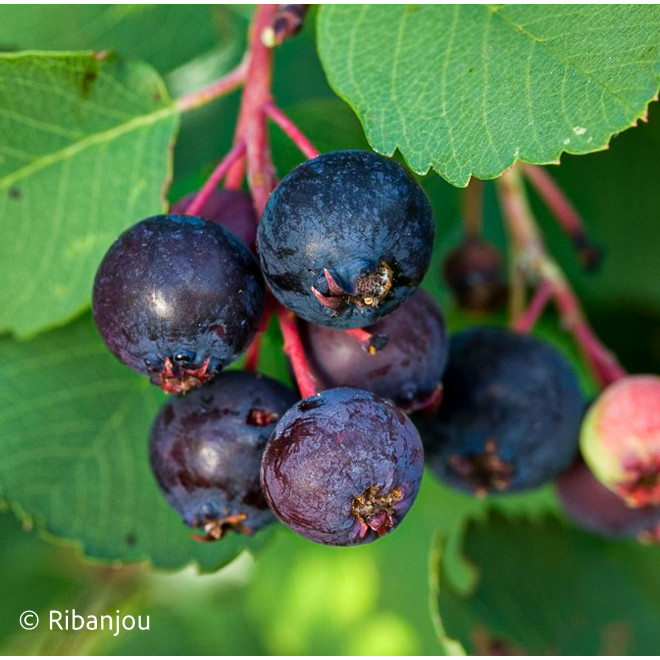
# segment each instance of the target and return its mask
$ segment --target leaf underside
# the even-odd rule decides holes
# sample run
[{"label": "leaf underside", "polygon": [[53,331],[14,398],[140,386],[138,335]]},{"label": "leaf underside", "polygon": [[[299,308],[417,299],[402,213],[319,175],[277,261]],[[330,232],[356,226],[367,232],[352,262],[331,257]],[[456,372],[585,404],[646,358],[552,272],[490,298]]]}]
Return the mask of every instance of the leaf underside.
[{"label": "leaf underside", "polygon": [[631,6],[545,5],[325,5],[319,14],[318,45],[323,66],[334,90],[350,104],[359,117],[374,150],[390,155],[398,149],[414,172],[425,173],[432,167],[454,186],[466,186],[471,176],[483,179],[495,178],[517,160],[538,164],[558,162],[561,153],[582,154],[606,148],[611,137],[645,117],[647,105],[657,94],[660,69],[660,7],[656,5]]},{"label": "leaf underside", "polygon": [[34,521],[50,535],[77,543],[87,557],[109,561],[149,560],[155,567],[176,568],[195,560],[203,569],[214,569],[235,557],[243,548],[260,546],[269,535],[266,531],[249,538],[233,533],[217,543],[203,544],[189,538],[191,533],[159,491],[148,463],[148,438],[150,425],[165,397],[144,378],[128,370],[110,355],[87,316],[66,327],[40,336],[37,341],[21,342],[9,339],[0,341],[3,358],[3,377],[0,381],[0,493],[22,519]]},{"label": "leaf underside", "polygon": [[612,543],[549,519],[534,524],[521,520],[508,520],[492,514],[489,520],[470,523],[466,534],[464,551],[479,577],[473,592],[459,594],[441,572],[438,579],[437,604],[442,633],[461,642],[470,654],[485,655],[532,654],[634,655],[652,653],[657,645],[657,614],[660,604],[657,564],[660,550],[629,542]]},{"label": "leaf underside", "polygon": [[69,320],[89,305],[93,275],[104,253],[121,231],[144,217],[157,214],[164,209],[163,190],[171,174],[171,144],[179,121],[159,76],[149,66],[138,62],[126,62],[110,54],[96,56],[92,53],[25,53],[16,55],[0,55],[0,220],[6,239],[0,245],[0,331],[13,331],[23,337]]}]

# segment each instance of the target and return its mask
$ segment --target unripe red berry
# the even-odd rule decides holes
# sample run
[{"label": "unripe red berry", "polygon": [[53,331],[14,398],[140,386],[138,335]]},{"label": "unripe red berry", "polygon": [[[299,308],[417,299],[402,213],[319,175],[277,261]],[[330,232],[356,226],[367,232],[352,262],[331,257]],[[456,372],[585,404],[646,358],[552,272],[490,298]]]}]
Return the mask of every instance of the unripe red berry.
[{"label": "unripe red berry", "polygon": [[583,423],[580,442],[583,456],[592,471],[601,483],[624,499],[629,506],[641,506],[649,504],[660,504],[660,377],[649,375],[637,375],[623,378],[607,387],[592,405]]}]

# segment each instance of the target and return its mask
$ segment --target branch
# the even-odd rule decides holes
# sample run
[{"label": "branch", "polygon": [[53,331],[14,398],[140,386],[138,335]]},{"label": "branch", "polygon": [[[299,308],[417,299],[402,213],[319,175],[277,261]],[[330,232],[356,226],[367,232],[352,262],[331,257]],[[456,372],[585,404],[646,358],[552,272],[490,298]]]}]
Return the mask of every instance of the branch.
[{"label": "branch", "polygon": [[[248,182],[257,216],[261,215],[276,181],[268,139],[266,108],[272,105],[271,85],[272,77],[272,50],[263,43],[260,37],[268,26],[272,24],[279,5],[258,5],[251,28],[249,64],[246,75],[235,139],[237,145],[243,142],[246,146],[245,162]],[[301,395],[305,398],[316,392],[316,383],[310,371],[299,334],[296,319],[292,312],[278,304],[277,313],[284,340],[284,349],[290,359]],[[242,176],[243,164],[239,159],[228,173],[228,178],[232,183]],[[254,358],[250,356],[251,363]]]},{"label": "branch", "polygon": [[[250,34],[249,58],[235,138],[235,144],[243,141],[246,145],[246,159],[248,183],[251,191],[256,213],[259,218],[275,184],[275,175],[270,152],[264,107],[272,100],[270,89],[272,76],[272,50],[263,44],[259,37],[272,22],[279,5],[259,5],[256,10]],[[227,177],[233,184],[238,177],[235,172],[244,166],[238,161]]]},{"label": "branch", "polygon": [[528,282],[541,285],[546,283],[559,310],[563,324],[573,334],[595,375],[602,385],[606,385],[624,376],[625,372],[613,354],[606,349],[590,327],[578,300],[559,265],[547,252],[542,240],[534,217],[529,206],[519,170],[514,167],[504,173],[498,182],[498,192],[503,213],[516,254],[517,264],[525,275]]}]

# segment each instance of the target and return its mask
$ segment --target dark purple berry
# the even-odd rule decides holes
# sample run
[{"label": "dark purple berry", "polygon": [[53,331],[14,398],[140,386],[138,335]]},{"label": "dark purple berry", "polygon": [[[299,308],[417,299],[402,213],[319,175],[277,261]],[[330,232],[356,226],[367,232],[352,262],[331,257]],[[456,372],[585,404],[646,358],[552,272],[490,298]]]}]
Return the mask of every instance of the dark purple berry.
[{"label": "dark purple berry", "polygon": [[256,373],[231,371],[219,375],[212,383],[201,387],[186,395],[170,399],[163,407],[153,423],[150,438],[150,461],[155,478],[168,501],[188,526],[203,531],[202,541],[219,539],[230,529],[250,534],[274,520],[263,496],[259,481],[262,454],[268,438],[278,420],[296,400],[294,393],[282,384]]},{"label": "dark purple berry", "polygon": [[[245,191],[215,188],[206,202],[200,210],[198,214],[205,219],[219,224],[241,239],[250,249],[254,249],[256,238],[257,220],[251,196]],[[171,207],[170,213],[176,215],[185,215],[188,207],[198,194],[193,192],[182,198]]]},{"label": "dark purple berry", "polygon": [[136,371],[150,376],[152,382],[170,393],[181,392],[212,379],[220,369],[231,362],[248,346],[260,325],[264,302],[264,287],[256,261],[243,243],[219,225],[197,217],[164,215],[145,219],[124,232],[109,249],[97,271],[93,295],[93,312],[101,337],[118,359]]},{"label": "dark purple berry", "polygon": [[574,370],[560,353],[535,337],[518,334],[502,328],[476,327],[458,333],[451,338],[448,363],[443,380],[443,398],[441,406],[433,416],[418,421],[430,467],[441,480],[458,489],[480,494],[527,490],[552,480],[571,463],[577,451],[580,427],[585,405]]},{"label": "dark purple berry", "polygon": [[478,236],[467,238],[451,251],[445,260],[443,269],[445,278],[453,293],[457,304],[462,308],[473,311],[484,312],[492,311],[503,305],[507,296],[507,287],[502,270],[502,259],[499,251],[495,245]]},{"label": "dark purple berry", "polygon": [[557,480],[557,490],[562,507],[569,517],[580,526],[607,538],[629,538],[636,539],[643,543],[660,543],[660,505],[649,505],[633,508],[629,507],[622,499],[599,482],[581,460]]},{"label": "dark purple berry", "polygon": [[371,391],[392,401],[406,412],[422,408],[433,400],[440,387],[448,353],[448,335],[442,311],[425,291],[419,289],[392,313],[364,331],[344,331],[304,322],[300,324],[300,334],[311,371],[317,382],[319,391],[340,386],[347,386]]},{"label": "dark purple berry", "polygon": [[342,329],[357,328],[372,324],[393,310],[413,293],[428,268],[434,237],[434,223],[430,205],[422,189],[405,169],[393,160],[367,152],[349,150],[325,154],[299,165],[282,180],[269,199],[259,225],[257,240],[264,276],[279,301],[307,321]]},{"label": "dark purple berry", "polygon": [[294,531],[311,540],[323,544],[345,546],[368,543],[394,529],[409,510],[418,492],[423,472],[423,448],[417,431],[405,414],[387,401],[369,392],[348,388],[337,388],[315,395],[296,404],[279,421],[269,441],[263,456],[261,478],[262,488],[270,507],[278,518]]}]

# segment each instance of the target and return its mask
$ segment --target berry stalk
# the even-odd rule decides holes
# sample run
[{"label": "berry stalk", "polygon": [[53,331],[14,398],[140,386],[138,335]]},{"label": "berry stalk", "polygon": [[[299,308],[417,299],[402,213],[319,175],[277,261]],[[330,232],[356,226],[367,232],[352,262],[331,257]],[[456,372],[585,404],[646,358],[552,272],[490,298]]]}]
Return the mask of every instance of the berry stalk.
[{"label": "berry stalk", "polygon": [[175,103],[177,109],[183,112],[200,107],[209,103],[238,89],[244,82],[248,65],[248,59],[245,57],[237,67],[216,81],[201,89],[185,95],[177,99]]},{"label": "berry stalk", "polygon": [[528,334],[534,327],[552,297],[552,287],[548,281],[542,281],[536,290],[528,307],[518,318],[512,325],[512,329],[524,334]]},{"label": "berry stalk", "polygon": [[526,164],[522,164],[522,170],[526,177],[572,241],[584,266],[588,268],[594,268],[598,266],[601,256],[600,251],[588,235],[584,221],[570,201],[548,173],[542,167]]},{"label": "berry stalk", "polygon": [[186,215],[197,215],[204,206],[218,184],[227,173],[235,162],[243,157],[246,147],[244,142],[238,141],[234,146],[227,154],[208,179],[198,193],[186,210]]},{"label": "berry stalk", "polygon": [[309,159],[317,157],[320,153],[303,133],[280,109],[271,102],[263,106],[266,113],[285,133],[294,143],[303,154]]},{"label": "berry stalk", "polygon": [[284,351],[288,355],[302,398],[306,398],[316,393],[317,384],[315,379],[312,375],[304,350],[297,325],[296,318],[292,312],[278,304],[277,313],[279,322],[284,339]]},{"label": "berry stalk", "polygon": [[559,310],[563,324],[573,335],[599,382],[604,386],[624,376],[625,372],[613,354],[602,344],[589,325],[581,305],[557,262],[548,254],[528,202],[519,169],[513,168],[503,174],[497,185],[501,206],[515,252],[516,265],[525,276],[526,281],[536,286],[546,283],[550,288],[553,299]]}]

